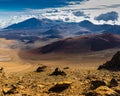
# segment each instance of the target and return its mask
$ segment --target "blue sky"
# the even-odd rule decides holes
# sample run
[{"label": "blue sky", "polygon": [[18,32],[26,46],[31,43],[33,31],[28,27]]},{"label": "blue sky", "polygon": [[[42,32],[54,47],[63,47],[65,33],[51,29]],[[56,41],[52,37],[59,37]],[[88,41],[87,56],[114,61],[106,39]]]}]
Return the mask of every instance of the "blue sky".
[{"label": "blue sky", "polygon": [[67,22],[79,22],[83,20],[89,20],[94,23],[99,24],[105,24],[103,23],[112,24],[116,24],[120,25],[120,0],[99,0],[99,3],[98,0],[0,0],[0,28],[2,28],[12,24],[20,22],[33,17],[40,19],[45,18],[53,20],[62,20],[66,22],[67,19]]},{"label": "blue sky", "polygon": [[83,0],[0,0],[0,11],[22,11],[26,9],[40,9],[49,8],[62,7],[68,5],[68,2],[75,1],[79,1],[79,2]]}]

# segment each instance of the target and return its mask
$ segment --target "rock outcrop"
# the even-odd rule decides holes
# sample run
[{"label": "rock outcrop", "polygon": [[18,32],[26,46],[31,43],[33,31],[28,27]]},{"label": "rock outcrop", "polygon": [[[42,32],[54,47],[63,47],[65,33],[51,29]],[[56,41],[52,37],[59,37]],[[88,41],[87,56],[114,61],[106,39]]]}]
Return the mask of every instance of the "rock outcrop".
[{"label": "rock outcrop", "polygon": [[104,64],[99,66],[98,69],[98,70],[105,69],[112,71],[120,71],[120,51],[118,51],[113,57],[110,61],[108,61]]}]

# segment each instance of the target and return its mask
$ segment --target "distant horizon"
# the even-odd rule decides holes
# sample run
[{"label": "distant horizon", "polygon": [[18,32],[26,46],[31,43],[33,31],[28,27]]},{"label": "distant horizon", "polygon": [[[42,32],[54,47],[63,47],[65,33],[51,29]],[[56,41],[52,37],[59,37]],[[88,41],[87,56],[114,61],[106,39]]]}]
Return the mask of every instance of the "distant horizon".
[{"label": "distant horizon", "polygon": [[[87,21],[95,25],[118,25],[116,24],[108,24],[104,23],[106,24],[102,23],[100,24],[92,22],[93,21],[87,20],[83,20],[79,22],[67,22],[61,21],[61,23],[80,23],[86,21]],[[8,27],[12,25],[21,23],[31,19],[36,19],[43,20],[48,18],[41,18],[41,19],[34,17],[30,17],[32,18],[29,18],[25,20],[21,21],[17,23],[12,24],[3,28],[0,28],[1,29],[7,28]],[[52,20],[53,22],[57,20]],[[52,19],[47,19],[50,20]]]}]

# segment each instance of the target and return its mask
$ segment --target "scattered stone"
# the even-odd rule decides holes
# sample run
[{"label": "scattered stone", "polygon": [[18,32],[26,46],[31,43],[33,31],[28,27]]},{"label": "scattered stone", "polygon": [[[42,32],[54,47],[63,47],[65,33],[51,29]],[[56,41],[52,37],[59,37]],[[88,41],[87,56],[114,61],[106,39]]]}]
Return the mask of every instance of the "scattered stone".
[{"label": "scattered stone", "polygon": [[111,89],[115,90],[114,91],[120,94],[120,86],[118,86]]},{"label": "scattered stone", "polygon": [[98,78],[94,75],[89,75],[91,74],[87,75],[86,79],[90,80],[95,79],[96,79]]},{"label": "scattered stone", "polygon": [[64,69],[69,69],[69,67],[64,67]]},{"label": "scattered stone", "polygon": [[40,85],[36,85],[40,88],[44,88],[46,86],[42,84],[38,84]]},{"label": "scattered stone", "polygon": [[48,67],[46,66],[41,66],[37,68],[36,72],[42,72]]},{"label": "scattered stone", "polygon": [[21,90],[25,89],[25,87],[21,85],[18,85],[18,88],[23,89]]},{"label": "scattered stone", "polygon": [[13,85],[9,86],[11,87],[3,87],[3,93],[6,94],[14,94],[16,91],[16,87]]},{"label": "scattered stone", "polygon": [[113,57],[110,61],[108,61],[104,64],[99,66],[98,69],[98,70],[105,69],[112,71],[120,71],[120,51],[118,51]]},{"label": "scattered stone", "polygon": [[22,94],[22,96],[29,96],[26,94]]},{"label": "scattered stone", "polygon": [[55,75],[56,76],[60,75],[65,76],[66,74],[66,73],[58,68],[56,68],[52,74],[49,75]]},{"label": "scattered stone", "polygon": [[110,87],[114,87],[118,86],[118,83],[116,79],[112,78],[110,82],[109,88]]},{"label": "scattered stone", "polygon": [[120,94],[111,89],[106,86],[101,86],[95,90],[96,93],[102,96],[120,96]]},{"label": "scattered stone", "polygon": [[85,94],[85,96],[120,96],[120,94],[111,89],[106,86],[101,86],[96,89]]},{"label": "scattered stone", "polygon": [[98,96],[98,94],[96,92],[92,91],[89,92],[84,94],[86,96]]},{"label": "scattered stone", "polygon": [[0,68],[0,73],[3,73],[3,69],[5,68],[1,67]]},{"label": "scattered stone", "polygon": [[106,86],[106,83],[104,81],[96,80],[95,81],[91,81],[91,87],[89,87],[93,90],[101,86]]},{"label": "scattered stone", "polygon": [[63,91],[69,87],[72,83],[72,82],[65,81],[63,82],[59,82],[53,86],[53,87],[49,89],[49,92],[57,92],[58,93]]}]

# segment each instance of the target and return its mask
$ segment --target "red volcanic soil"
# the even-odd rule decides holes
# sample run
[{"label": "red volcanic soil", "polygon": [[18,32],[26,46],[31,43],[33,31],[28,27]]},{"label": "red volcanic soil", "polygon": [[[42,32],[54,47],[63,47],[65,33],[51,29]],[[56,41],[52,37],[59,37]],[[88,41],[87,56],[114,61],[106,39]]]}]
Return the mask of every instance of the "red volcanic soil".
[{"label": "red volcanic soil", "polygon": [[79,36],[69,38],[54,42],[45,46],[31,50],[28,52],[35,54],[33,53],[37,54],[41,54],[54,53],[83,53],[90,52],[99,51],[112,48],[120,47],[120,35],[107,33],[103,33],[105,34],[95,34],[91,35]]}]

